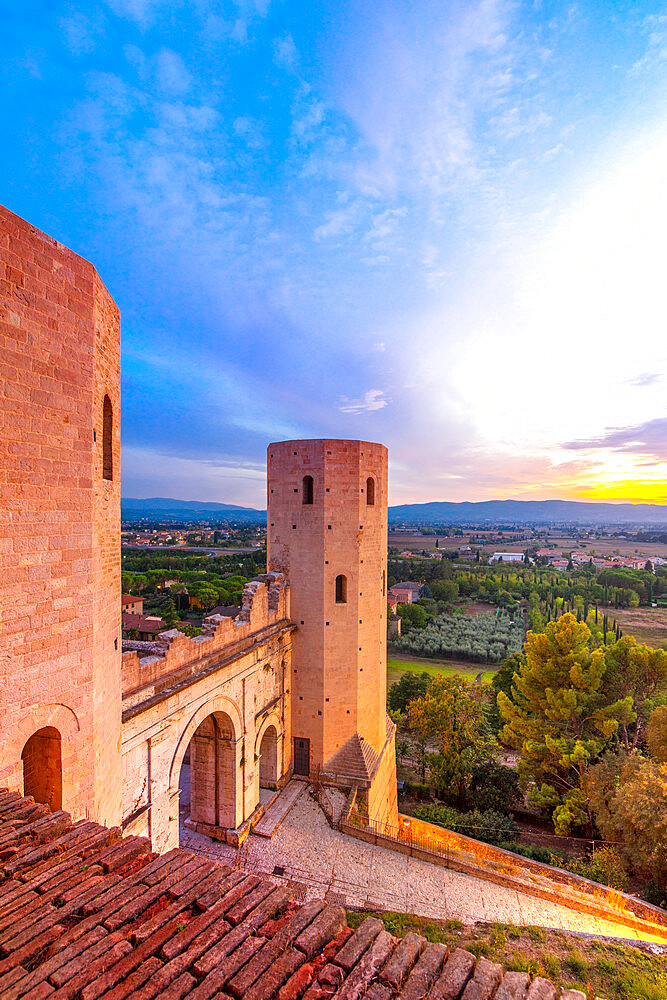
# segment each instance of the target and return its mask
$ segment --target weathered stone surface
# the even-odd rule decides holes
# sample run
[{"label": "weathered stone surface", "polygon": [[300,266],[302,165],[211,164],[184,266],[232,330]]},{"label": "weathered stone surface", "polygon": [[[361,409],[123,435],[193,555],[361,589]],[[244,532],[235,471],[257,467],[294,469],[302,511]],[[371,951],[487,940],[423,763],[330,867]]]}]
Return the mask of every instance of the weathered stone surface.
[{"label": "weathered stone surface", "polygon": [[[101,939],[108,936],[106,931],[102,928],[98,928],[61,950],[51,957],[40,963],[37,968],[26,976],[20,993],[26,992],[48,978],[59,969],[66,965]],[[63,932],[64,928],[60,927],[58,931]],[[49,947],[45,940],[44,946]],[[0,969],[0,973],[5,970]]]},{"label": "weathered stone surface", "polygon": [[341,985],[345,977],[345,973],[340,967],[328,962],[323,968],[318,975],[318,980],[320,983],[329,985],[337,988]]},{"label": "weathered stone surface", "polygon": [[574,989],[565,989],[561,995],[560,1000],[586,1000],[585,994],[581,991]]},{"label": "weathered stone surface", "polygon": [[472,979],[468,983],[463,993],[463,1000],[490,1000],[502,978],[502,966],[483,957],[478,960]]},{"label": "weathered stone surface", "polygon": [[[247,990],[295,939],[317,916],[322,911],[324,904],[320,901],[312,901],[304,906],[281,927],[276,931],[274,935],[254,957],[230,982],[227,987],[228,992],[238,998],[244,997]],[[248,921],[253,918],[250,914]]]},{"label": "weathered stone surface", "polygon": [[322,984],[315,980],[308,988],[304,994],[302,1000],[328,1000],[332,995],[333,988],[325,984]]},{"label": "weathered stone surface", "polygon": [[[369,918],[354,932],[347,927],[343,908],[317,900],[296,908],[288,887],[276,887],[267,879],[230,871],[185,852],[182,859],[173,851],[164,859],[136,855],[114,875],[101,875],[100,852],[107,860],[128,855],[101,842],[84,865],[79,854],[72,861],[74,873],[61,865],[58,856],[40,861],[27,883],[0,877],[0,976],[0,1000],[32,1000],[47,995],[59,1000],[176,1000],[190,995],[195,1000],[322,1000],[341,1000],[485,1000],[555,1000],[559,993],[547,980],[536,978],[530,986],[526,973],[509,972],[502,981],[500,966],[457,949],[448,956],[446,948],[410,933],[398,943],[375,918]],[[217,893],[208,909],[198,906],[202,886]],[[565,991],[563,1000],[583,1000],[577,991]],[[103,923],[112,917],[116,930],[109,932]],[[48,836],[48,824],[40,823],[41,835]],[[237,926],[224,919],[232,910]],[[133,838],[129,846],[144,845],[140,838]],[[33,851],[27,842],[16,850]],[[61,839],[61,821],[54,825]]]},{"label": "weathered stone surface", "polygon": [[94,1000],[109,990],[128,976],[148,958],[158,953],[163,943],[174,933],[176,926],[176,920],[161,928],[152,936],[127,954],[110,969],[83,989],[81,994],[82,1000]]},{"label": "weathered stone surface", "polygon": [[59,1000],[72,1000],[80,995],[84,995],[86,985],[97,980],[97,982],[107,974],[108,970],[114,968],[131,953],[132,948],[128,941],[120,941],[94,961],[87,964],[77,965],[78,971],[60,987],[56,991],[54,995]]},{"label": "weathered stone surface", "polygon": [[308,962],[303,965],[294,972],[283,986],[280,987],[277,996],[277,1000],[299,1000],[313,981],[315,975],[318,970],[317,960],[314,962]]},{"label": "weathered stone surface", "polygon": [[65,927],[60,924],[55,924],[47,929],[40,935],[30,941],[17,951],[13,952],[6,958],[0,960],[0,976],[20,964],[32,964],[32,960],[47,948],[65,932]]},{"label": "weathered stone surface", "polygon": [[389,933],[382,929],[370,946],[361,956],[358,962],[351,971],[336,995],[339,1000],[358,1000],[364,993],[369,984],[375,979],[379,971],[386,962],[394,947],[395,940]]},{"label": "weathered stone surface", "polygon": [[305,961],[303,952],[295,948],[291,948],[281,954],[278,958],[262,975],[244,995],[244,1000],[271,1000],[282,986]]},{"label": "weathered stone surface", "polygon": [[549,981],[542,977],[536,977],[532,981],[528,991],[526,1000],[557,1000],[558,991]]},{"label": "weathered stone surface", "polygon": [[234,871],[222,877],[214,886],[203,888],[203,892],[197,895],[196,900],[198,908],[204,910],[209,908],[218,902],[227,893],[246,878],[246,873],[242,871]]},{"label": "weathered stone surface", "polygon": [[379,975],[380,981],[396,990],[400,988],[421,954],[427,942],[422,936],[409,932],[399,942],[391,957]]},{"label": "weathered stone surface", "polygon": [[352,936],[355,933],[353,929],[346,926],[345,925],[325,947],[323,953],[324,957],[328,960],[333,959]]},{"label": "weathered stone surface", "polygon": [[458,947],[449,954],[442,973],[433,986],[429,995],[429,1000],[458,1000],[474,971],[476,963],[475,956]]},{"label": "weathered stone surface", "polygon": [[[152,957],[142,963],[125,979],[105,994],[106,1000],[124,1000],[128,997],[136,999],[146,983],[153,983],[155,978],[163,967],[159,959]],[[155,992],[150,994],[154,996],[157,992],[157,988]]]},{"label": "weathered stone surface", "polygon": [[45,981],[43,981],[30,992],[30,1000],[42,1000],[44,998],[56,995],[52,987]]},{"label": "weathered stone surface", "polygon": [[233,925],[237,925],[274,890],[274,884],[266,880],[261,880],[258,885],[245,895],[238,902],[228,909],[225,915],[225,919]]},{"label": "weathered stone surface", "polygon": [[200,896],[220,882],[231,871],[228,866],[222,867],[214,862],[205,861],[202,865],[194,868],[188,876],[175,881],[169,888],[170,895],[177,899],[191,894],[194,890],[198,890]]},{"label": "weathered stone surface", "polygon": [[348,974],[364,952],[383,929],[384,925],[381,920],[371,917],[367,917],[347,942],[336,955],[334,961],[344,969]]},{"label": "weathered stone surface", "polygon": [[448,949],[444,944],[434,943],[429,943],[425,947],[412,971],[409,975],[401,992],[401,1000],[421,1000],[438,978],[442,969],[448,953]]},{"label": "weathered stone surface", "polygon": [[530,981],[530,976],[526,973],[515,971],[511,971],[505,973],[495,996],[494,1000],[524,1000]]},{"label": "weathered stone surface", "polygon": [[380,983],[374,983],[368,990],[364,996],[364,1000],[390,1000],[394,995],[392,990],[388,987]]},{"label": "weathered stone surface", "polygon": [[282,912],[289,902],[291,897],[290,889],[284,887],[280,887],[275,889],[258,905],[253,910],[249,912],[243,923],[244,927],[253,932],[260,929],[264,924],[273,919]]},{"label": "weathered stone surface", "polygon": [[162,957],[168,961],[187,949],[191,943],[202,935],[213,925],[209,935],[211,943],[216,941],[230,930],[230,926],[222,919],[224,910],[215,908],[188,919],[177,920],[177,929],[175,934],[164,943],[161,952]]},{"label": "weathered stone surface", "polygon": [[343,908],[334,904],[328,904],[315,918],[311,924],[299,935],[295,942],[297,948],[304,952],[307,958],[310,959],[323,950],[326,945],[342,928],[346,922],[346,916]]},{"label": "weathered stone surface", "polygon": [[2,976],[0,983],[0,988],[3,994],[8,993],[11,991],[16,995],[21,995],[13,988],[22,980],[27,976],[27,971],[23,967],[19,966],[12,969]]}]

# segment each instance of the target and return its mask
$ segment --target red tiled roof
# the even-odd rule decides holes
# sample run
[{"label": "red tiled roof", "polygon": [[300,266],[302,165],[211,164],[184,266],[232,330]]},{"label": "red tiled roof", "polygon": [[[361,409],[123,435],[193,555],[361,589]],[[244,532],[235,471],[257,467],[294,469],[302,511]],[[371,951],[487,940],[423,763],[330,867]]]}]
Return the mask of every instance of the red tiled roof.
[{"label": "red tiled roof", "polygon": [[122,613],[122,629],[136,629],[140,632],[155,634],[165,630],[167,627],[162,619],[144,615],[129,613]]},{"label": "red tiled roof", "polygon": [[[491,996],[524,997],[529,981],[527,973],[502,973],[501,966],[458,948],[451,950],[411,932],[399,941],[386,931],[381,921],[369,916],[355,932],[348,928],[342,906],[317,899],[299,907],[291,900],[291,885],[220,864],[178,847],[159,857],[152,853],[147,838],[122,836],[119,828],[108,829],[85,819],[72,824],[69,815],[0,789],[0,995],[4,998],[71,1000],[182,1000],[318,1000],[335,995],[336,1000],[377,1000],[458,997],[490,1000]],[[530,996],[551,998],[558,995],[546,980],[534,980]]]}]

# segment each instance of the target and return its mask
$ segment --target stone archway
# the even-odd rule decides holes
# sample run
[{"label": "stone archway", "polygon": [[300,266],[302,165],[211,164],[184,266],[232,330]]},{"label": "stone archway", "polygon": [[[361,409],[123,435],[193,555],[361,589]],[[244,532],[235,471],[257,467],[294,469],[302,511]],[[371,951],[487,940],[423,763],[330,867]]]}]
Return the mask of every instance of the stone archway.
[{"label": "stone archway", "polygon": [[227,713],[215,712],[205,718],[199,725],[190,742],[190,820],[192,824],[202,824],[224,828],[234,828],[236,824],[236,744],[233,723]]},{"label": "stone archway", "polygon": [[224,831],[236,829],[243,820],[242,737],[238,737],[234,717],[234,705],[217,699],[213,705],[203,706],[192,718],[181,738],[173,761],[171,783],[178,782],[180,820],[188,827],[218,838]]},{"label": "stone archway", "polygon": [[261,787],[276,789],[279,776],[279,736],[275,725],[271,724],[265,730],[261,739],[259,751],[260,758],[259,765],[259,782]]},{"label": "stone archway", "polygon": [[62,809],[62,766],[61,735],[59,730],[52,726],[46,726],[33,733],[25,743],[21,755],[23,770],[23,785],[24,795],[33,797],[36,802],[47,804],[54,811]]}]

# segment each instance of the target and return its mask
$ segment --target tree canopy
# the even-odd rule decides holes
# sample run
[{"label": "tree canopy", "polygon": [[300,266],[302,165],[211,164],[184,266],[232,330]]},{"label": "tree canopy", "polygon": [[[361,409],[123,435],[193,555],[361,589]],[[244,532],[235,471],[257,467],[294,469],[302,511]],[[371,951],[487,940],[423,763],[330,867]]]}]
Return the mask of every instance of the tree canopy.
[{"label": "tree canopy", "polygon": [[591,824],[591,815],[580,785],[582,776],[591,764],[597,760],[621,724],[628,726],[636,717],[631,694],[610,702],[604,695],[602,682],[605,671],[605,652],[602,648],[591,649],[591,630],[570,613],[546,625],[544,633],[528,633],[525,648],[526,661],[514,675],[510,697],[501,691],[498,695],[498,706],[505,723],[502,733],[503,741],[520,752],[519,773],[528,791],[527,799],[532,805],[553,810],[552,815],[557,833],[567,833],[572,825]]},{"label": "tree canopy", "polygon": [[438,747],[438,751],[430,757],[429,764],[436,785],[447,794],[453,791],[458,804],[465,806],[469,787],[474,774],[479,765],[490,759],[497,746],[489,732],[486,711],[485,689],[478,685],[472,687],[460,674],[435,678],[424,696],[410,703],[408,713],[410,727],[422,740],[432,740]]}]

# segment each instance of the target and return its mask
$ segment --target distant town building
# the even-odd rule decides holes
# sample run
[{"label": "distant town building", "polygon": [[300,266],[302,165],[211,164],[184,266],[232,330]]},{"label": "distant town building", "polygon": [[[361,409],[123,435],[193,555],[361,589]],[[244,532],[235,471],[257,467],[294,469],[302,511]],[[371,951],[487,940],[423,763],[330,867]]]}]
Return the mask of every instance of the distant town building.
[{"label": "distant town building", "polygon": [[143,598],[130,595],[122,595],[121,604],[122,613],[127,613],[141,615],[143,614]]},{"label": "distant town building", "polygon": [[390,597],[396,599],[397,602],[403,604],[410,604],[416,601],[422,596],[425,590],[424,584],[413,581],[402,581],[397,583],[389,589],[388,593]]},{"label": "distant town building", "polygon": [[411,604],[413,601],[413,591],[410,589],[406,589],[396,586],[389,589],[389,596],[394,599],[397,604]]},{"label": "distant town building", "polygon": [[524,556],[522,552],[494,552],[490,559],[490,562],[502,561],[505,562],[524,562]]},{"label": "distant town building", "polygon": [[158,634],[167,629],[165,622],[160,617],[137,614],[126,613],[122,615],[122,634],[124,639],[135,638],[142,641],[150,641]]}]

